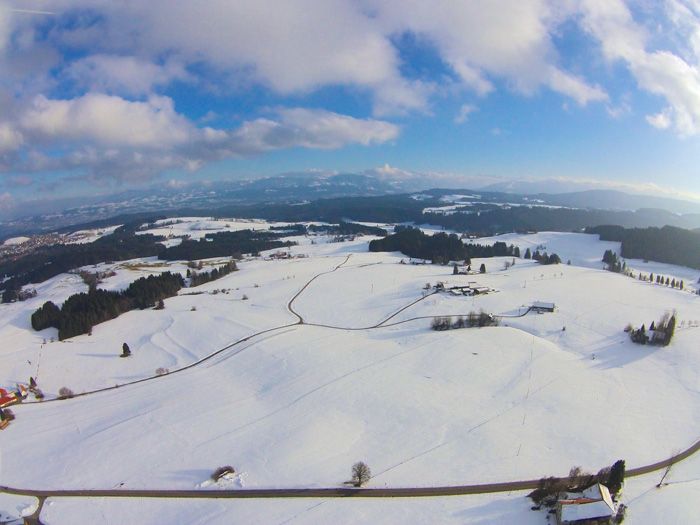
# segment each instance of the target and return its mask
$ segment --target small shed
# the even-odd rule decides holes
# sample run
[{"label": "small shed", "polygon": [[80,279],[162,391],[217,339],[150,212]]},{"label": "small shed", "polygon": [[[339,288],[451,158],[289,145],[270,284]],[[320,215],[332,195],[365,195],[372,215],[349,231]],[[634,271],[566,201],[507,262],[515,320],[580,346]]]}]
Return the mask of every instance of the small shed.
[{"label": "small shed", "polygon": [[556,509],[557,521],[558,525],[574,525],[588,523],[592,520],[597,520],[609,518],[615,516],[615,507],[610,494],[608,488],[603,485],[598,483],[579,493],[566,493],[558,500]]},{"label": "small shed", "polygon": [[549,302],[535,301],[531,307],[532,310],[538,312],[555,312],[555,303]]}]

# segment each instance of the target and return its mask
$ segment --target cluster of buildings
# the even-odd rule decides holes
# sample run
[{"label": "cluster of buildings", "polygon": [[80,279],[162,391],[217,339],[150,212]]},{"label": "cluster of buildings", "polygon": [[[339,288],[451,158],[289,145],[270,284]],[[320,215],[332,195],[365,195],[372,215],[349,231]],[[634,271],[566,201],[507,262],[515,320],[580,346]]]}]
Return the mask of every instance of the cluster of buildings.
[{"label": "cluster of buildings", "polygon": [[446,292],[456,296],[466,296],[483,295],[495,291],[489,287],[481,285],[475,282],[470,282],[465,285],[458,285],[450,286],[440,280],[434,287],[436,291]]},{"label": "cluster of buildings", "polygon": [[2,388],[0,388],[0,430],[1,430],[7,427],[11,419],[10,415],[4,410],[8,407],[20,402],[26,398],[28,394],[27,388],[23,385],[17,385],[17,389],[13,391]]},{"label": "cluster of buildings", "polygon": [[21,238],[9,239],[0,245],[0,260],[9,259],[13,259],[33,252],[41,247],[64,243],[65,239],[62,235],[55,233],[35,235],[28,238]]}]

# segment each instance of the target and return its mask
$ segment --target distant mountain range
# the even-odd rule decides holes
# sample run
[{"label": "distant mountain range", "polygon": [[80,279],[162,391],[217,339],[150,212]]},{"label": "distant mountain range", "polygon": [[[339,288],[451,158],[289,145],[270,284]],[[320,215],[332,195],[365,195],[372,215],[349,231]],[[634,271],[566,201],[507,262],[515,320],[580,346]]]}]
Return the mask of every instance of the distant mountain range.
[{"label": "distant mountain range", "polygon": [[[512,193],[512,188],[541,189],[531,183],[501,183],[475,189],[440,188],[430,189],[434,184],[447,182],[444,178],[412,175],[404,172],[374,173],[342,173],[305,172],[285,174],[252,180],[217,182],[175,188],[156,186],[143,190],[133,190],[110,196],[97,198],[80,205],[73,205],[66,209],[52,209],[51,203],[46,202],[24,207],[35,211],[36,215],[0,222],[3,238],[21,234],[55,230],[59,228],[125,214],[181,209],[196,210],[209,210],[231,205],[270,204],[292,204],[331,198],[398,194],[423,193],[438,198],[443,195],[456,194],[474,195],[477,200],[493,203],[515,203],[521,205],[544,205],[586,209],[619,210],[657,209],[676,214],[700,214],[700,203],[646,195],[635,195],[614,190],[589,190],[555,194],[542,192]],[[65,201],[56,205],[64,206],[70,203]]]}]

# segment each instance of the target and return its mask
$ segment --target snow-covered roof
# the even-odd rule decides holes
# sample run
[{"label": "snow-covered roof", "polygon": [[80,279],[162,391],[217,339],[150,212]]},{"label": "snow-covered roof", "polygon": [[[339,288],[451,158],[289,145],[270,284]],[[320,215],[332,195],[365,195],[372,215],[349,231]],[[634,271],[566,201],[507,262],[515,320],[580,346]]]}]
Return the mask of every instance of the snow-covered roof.
[{"label": "snow-covered roof", "polygon": [[555,307],[555,303],[549,302],[536,301],[532,304],[534,308],[539,308],[554,309]]},{"label": "snow-covered roof", "polygon": [[567,493],[566,498],[559,501],[561,508],[560,521],[564,523],[597,518],[611,516],[616,512],[608,488],[600,484],[596,484],[580,493]]}]

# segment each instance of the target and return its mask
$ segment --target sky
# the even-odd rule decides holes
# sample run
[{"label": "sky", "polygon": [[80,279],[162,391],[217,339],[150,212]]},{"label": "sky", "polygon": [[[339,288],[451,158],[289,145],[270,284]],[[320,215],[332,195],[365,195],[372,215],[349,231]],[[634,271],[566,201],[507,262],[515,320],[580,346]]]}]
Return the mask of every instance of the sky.
[{"label": "sky", "polygon": [[16,213],[37,200],[90,196],[162,185],[177,186],[315,170],[433,178],[438,186],[472,187],[512,180],[567,182],[700,200],[700,0],[460,0],[182,0],[0,0],[0,215]]}]

